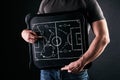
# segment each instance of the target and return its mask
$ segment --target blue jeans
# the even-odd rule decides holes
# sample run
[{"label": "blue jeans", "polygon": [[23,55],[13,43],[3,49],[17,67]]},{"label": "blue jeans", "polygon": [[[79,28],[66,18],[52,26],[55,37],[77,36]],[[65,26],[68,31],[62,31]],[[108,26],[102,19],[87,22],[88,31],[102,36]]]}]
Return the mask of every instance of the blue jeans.
[{"label": "blue jeans", "polygon": [[88,73],[86,68],[85,70],[80,72],[80,73],[75,74],[71,73],[66,72],[68,71],[63,71],[56,69],[52,69],[48,70],[41,70],[40,76],[40,80],[89,80],[89,78]]}]

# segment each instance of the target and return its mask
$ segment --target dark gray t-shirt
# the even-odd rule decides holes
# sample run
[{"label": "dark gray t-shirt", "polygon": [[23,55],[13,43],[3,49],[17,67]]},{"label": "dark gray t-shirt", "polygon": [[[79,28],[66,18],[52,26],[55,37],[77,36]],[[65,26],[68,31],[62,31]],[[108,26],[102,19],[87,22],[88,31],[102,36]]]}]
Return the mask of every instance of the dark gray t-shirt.
[{"label": "dark gray t-shirt", "polygon": [[104,17],[103,13],[97,1],[95,0],[42,0],[41,4],[40,5],[38,13],[40,14],[49,13],[61,12],[68,11],[72,11],[77,10],[86,11],[87,17],[89,22],[91,23],[95,21],[103,19]]}]

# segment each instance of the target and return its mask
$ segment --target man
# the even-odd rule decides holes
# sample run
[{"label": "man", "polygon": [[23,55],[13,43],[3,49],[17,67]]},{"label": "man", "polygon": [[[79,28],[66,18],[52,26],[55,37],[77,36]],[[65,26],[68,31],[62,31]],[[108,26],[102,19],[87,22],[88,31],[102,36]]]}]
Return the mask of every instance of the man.
[{"label": "man", "polygon": [[[79,10],[85,12],[86,16],[87,14],[87,19],[90,25],[95,36],[93,40],[89,46],[88,50],[77,60],[73,62],[72,62],[68,65],[66,65],[60,69],[55,68],[41,70],[41,76],[40,74],[41,79],[39,80],[88,80],[89,78],[87,71],[89,68],[85,68],[85,66],[92,62],[101,55],[101,54],[105,49],[109,42],[110,42],[108,29],[106,20],[100,7],[97,1],[95,0],[42,0],[40,7],[38,11],[38,14],[51,13],[59,12],[70,11]],[[31,30],[25,29],[24,29],[21,34],[23,39],[27,42],[29,43],[33,43],[39,38],[36,33]],[[42,36],[41,37],[42,39]]]}]

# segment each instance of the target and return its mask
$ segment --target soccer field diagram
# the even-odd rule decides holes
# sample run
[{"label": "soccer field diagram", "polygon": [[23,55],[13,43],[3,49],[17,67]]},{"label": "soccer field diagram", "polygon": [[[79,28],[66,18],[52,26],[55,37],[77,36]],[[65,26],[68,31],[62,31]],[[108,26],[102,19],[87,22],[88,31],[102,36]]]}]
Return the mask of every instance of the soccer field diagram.
[{"label": "soccer field diagram", "polygon": [[43,38],[42,39],[38,39],[38,41],[32,45],[33,55],[36,61],[41,60],[45,60],[62,59],[71,59],[80,57],[83,53],[84,49],[83,51],[83,41],[82,37],[83,38],[82,34],[81,23],[79,19],[75,19],[77,20],[65,20],[59,21],[45,22],[32,24],[32,30],[36,32],[38,36],[43,36]]}]

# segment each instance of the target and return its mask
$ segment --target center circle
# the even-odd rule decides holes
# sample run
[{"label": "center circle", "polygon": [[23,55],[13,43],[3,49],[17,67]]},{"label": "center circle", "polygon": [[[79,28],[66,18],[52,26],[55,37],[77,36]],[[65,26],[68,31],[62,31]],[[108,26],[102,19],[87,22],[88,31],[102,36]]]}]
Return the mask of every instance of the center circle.
[{"label": "center circle", "polygon": [[62,41],[60,37],[58,36],[56,36],[52,38],[52,44],[55,46],[60,46]]}]

